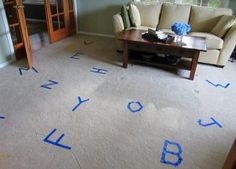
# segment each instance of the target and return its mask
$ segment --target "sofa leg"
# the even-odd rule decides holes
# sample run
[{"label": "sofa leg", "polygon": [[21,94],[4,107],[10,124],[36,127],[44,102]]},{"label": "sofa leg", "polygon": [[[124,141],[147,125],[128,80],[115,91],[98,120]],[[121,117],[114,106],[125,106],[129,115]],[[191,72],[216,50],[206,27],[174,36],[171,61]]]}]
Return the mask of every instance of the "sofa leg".
[{"label": "sofa leg", "polygon": [[123,50],[116,50],[117,53],[123,53]]},{"label": "sofa leg", "polygon": [[230,58],[229,61],[233,63],[234,62],[234,58]]},{"label": "sofa leg", "polygon": [[219,68],[224,68],[224,66],[222,65],[214,65]]}]

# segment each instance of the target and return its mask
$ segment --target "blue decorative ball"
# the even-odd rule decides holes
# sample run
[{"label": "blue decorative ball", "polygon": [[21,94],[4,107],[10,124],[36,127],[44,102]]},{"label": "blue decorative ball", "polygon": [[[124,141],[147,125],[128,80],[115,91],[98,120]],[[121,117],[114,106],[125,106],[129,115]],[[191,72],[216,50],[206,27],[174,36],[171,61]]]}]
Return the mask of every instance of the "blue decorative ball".
[{"label": "blue decorative ball", "polygon": [[177,34],[178,35],[183,36],[181,35],[185,35],[191,30],[191,26],[189,24],[183,23],[179,23],[178,22],[174,23],[171,27],[171,30]]}]

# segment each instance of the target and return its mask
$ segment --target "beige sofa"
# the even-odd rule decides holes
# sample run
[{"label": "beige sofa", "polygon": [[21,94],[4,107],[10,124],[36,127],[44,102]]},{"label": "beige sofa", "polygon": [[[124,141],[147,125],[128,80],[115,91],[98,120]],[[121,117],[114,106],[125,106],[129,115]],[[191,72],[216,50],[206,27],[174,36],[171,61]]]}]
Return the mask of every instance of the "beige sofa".
[{"label": "beige sofa", "polygon": [[[191,24],[192,29],[189,35],[206,37],[207,48],[207,52],[201,52],[199,62],[216,65],[222,67],[226,64],[236,44],[236,23],[232,26],[222,38],[210,33],[222,16],[227,15],[232,15],[233,13],[231,9],[224,8],[212,9],[213,8],[195,6],[179,4],[169,3],[151,3],[147,4],[140,2],[132,2],[138,9],[140,14],[141,24],[140,26],[132,27],[125,29],[140,29],[155,28],[158,23],[160,28],[160,29],[167,32],[171,32],[171,25],[175,22],[182,22]],[[120,13],[119,13],[115,15],[114,14],[113,19],[114,31],[116,34],[125,30],[123,21],[122,17]]]}]

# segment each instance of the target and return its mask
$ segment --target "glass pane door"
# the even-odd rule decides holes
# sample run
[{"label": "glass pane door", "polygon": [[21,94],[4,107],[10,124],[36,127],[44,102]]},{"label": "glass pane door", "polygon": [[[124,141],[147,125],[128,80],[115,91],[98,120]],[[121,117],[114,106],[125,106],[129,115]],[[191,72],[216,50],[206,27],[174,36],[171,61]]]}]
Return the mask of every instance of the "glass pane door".
[{"label": "glass pane door", "polygon": [[53,31],[56,31],[61,29],[65,29],[65,14],[64,9],[63,0],[52,0],[50,1],[51,17],[53,21]]},{"label": "glass pane door", "polygon": [[53,43],[62,39],[73,33],[70,32],[74,32],[75,28],[74,11],[73,0],[45,0],[45,11],[46,11],[49,36],[50,42]]},{"label": "glass pane door", "polygon": [[12,39],[12,41],[14,45],[15,54],[17,59],[23,57],[27,57],[28,65],[29,68],[33,67],[32,66],[32,59],[30,45],[27,28],[25,18],[24,11],[24,7],[22,3],[22,0],[4,0],[3,2],[7,18],[9,26]]},{"label": "glass pane door", "polygon": [[15,1],[9,1],[5,0],[5,2],[4,2],[6,14],[9,25],[11,35],[15,50],[17,50],[21,48],[24,44],[23,44],[21,28],[20,25],[17,13],[17,9],[13,7],[17,6]]},{"label": "glass pane door", "polygon": [[12,60],[14,60],[14,50],[10,35],[9,30],[8,24],[5,13],[4,7],[2,1],[0,1],[0,34],[0,45],[1,43],[0,50],[0,68],[5,65]]}]

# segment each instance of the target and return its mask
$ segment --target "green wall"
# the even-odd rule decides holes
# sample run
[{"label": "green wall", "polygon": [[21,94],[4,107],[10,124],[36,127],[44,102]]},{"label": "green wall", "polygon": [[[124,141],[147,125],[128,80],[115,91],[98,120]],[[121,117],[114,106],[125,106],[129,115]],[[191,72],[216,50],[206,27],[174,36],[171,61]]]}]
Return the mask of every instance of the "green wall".
[{"label": "green wall", "polygon": [[[115,13],[119,12],[122,5],[130,1],[128,0],[77,0],[78,4],[78,15],[79,13],[78,20],[78,25],[79,31],[86,32],[96,33],[105,34],[113,34],[112,17]],[[235,14],[236,14],[236,0],[230,0],[229,7],[233,9]]]},{"label": "green wall", "polygon": [[128,0],[77,0],[78,4],[78,25],[79,31],[103,34],[109,34],[113,35],[112,16],[118,12],[119,12],[122,5],[130,1]]},{"label": "green wall", "polygon": [[234,11],[235,16],[236,14],[236,0],[230,0],[229,7],[233,9]]}]

